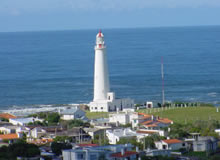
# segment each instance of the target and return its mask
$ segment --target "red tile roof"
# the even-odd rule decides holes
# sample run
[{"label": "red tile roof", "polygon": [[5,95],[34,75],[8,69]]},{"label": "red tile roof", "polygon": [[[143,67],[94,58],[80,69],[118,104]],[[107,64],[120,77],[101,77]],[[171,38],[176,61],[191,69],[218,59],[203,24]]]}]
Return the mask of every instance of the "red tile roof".
[{"label": "red tile roof", "polygon": [[174,121],[167,119],[169,118],[161,118],[163,119],[158,119],[159,122],[168,124],[173,122]]},{"label": "red tile roof", "polygon": [[94,147],[99,145],[97,144],[78,144],[78,146],[83,147]]},{"label": "red tile roof", "polygon": [[139,153],[132,151],[125,151],[123,155],[122,156],[121,152],[111,154],[111,157],[120,158],[126,157],[130,157],[131,155],[135,155]]},{"label": "red tile roof", "polygon": [[165,140],[161,140],[164,142],[168,144],[180,143],[184,142],[183,141],[176,139],[169,139]]},{"label": "red tile roof", "polygon": [[18,139],[19,138],[17,134],[3,134],[1,135],[0,136],[0,140],[14,139]]},{"label": "red tile roof", "polygon": [[17,117],[11,114],[7,113],[0,113],[0,118],[10,119],[11,118],[17,118]]},{"label": "red tile roof", "polygon": [[152,120],[147,120],[149,121],[145,121],[141,123],[142,125],[149,124],[153,122]]},{"label": "red tile roof", "polygon": [[148,127],[157,127],[159,125],[155,124],[151,124],[147,125],[144,126]]},{"label": "red tile roof", "polygon": [[143,131],[139,130],[135,132],[138,133],[149,134],[153,134],[158,132],[152,131]]}]

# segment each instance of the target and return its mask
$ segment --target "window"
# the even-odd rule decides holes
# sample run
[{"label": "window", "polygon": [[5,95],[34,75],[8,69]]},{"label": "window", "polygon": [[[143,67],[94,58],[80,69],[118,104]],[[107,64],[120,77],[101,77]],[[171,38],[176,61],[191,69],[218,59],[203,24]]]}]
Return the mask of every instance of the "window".
[{"label": "window", "polygon": [[97,107],[94,108],[97,110]]},{"label": "window", "polygon": [[98,159],[97,155],[92,154],[91,156],[90,154],[90,159],[93,160]]},{"label": "window", "polygon": [[83,154],[82,153],[78,153],[77,155],[77,159],[83,159]]},{"label": "window", "polygon": [[110,96],[108,98],[110,101]]},{"label": "window", "polygon": [[103,107],[100,108],[103,109]]},{"label": "window", "polygon": [[185,146],[185,143],[183,143],[182,146]]}]

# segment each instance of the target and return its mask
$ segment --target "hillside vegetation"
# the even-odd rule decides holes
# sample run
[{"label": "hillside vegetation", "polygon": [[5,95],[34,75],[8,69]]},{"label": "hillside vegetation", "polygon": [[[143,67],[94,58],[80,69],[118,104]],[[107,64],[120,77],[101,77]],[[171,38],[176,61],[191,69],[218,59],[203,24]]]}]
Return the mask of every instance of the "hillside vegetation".
[{"label": "hillside vegetation", "polygon": [[177,123],[185,124],[186,123],[190,123],[194,122],[198,120],[205,120],[203,121],[212,120],[216,120],[220,121],[220,108],[218,113],[217,111],[216,113],[216,108],[214,107],[176,107],[177,108],[167,109],[163,109],[163,111],[160,107],[160,109],[141,109],[137,111],[139,112],[146,113],[165,118],[168,118],[172,120]]}]

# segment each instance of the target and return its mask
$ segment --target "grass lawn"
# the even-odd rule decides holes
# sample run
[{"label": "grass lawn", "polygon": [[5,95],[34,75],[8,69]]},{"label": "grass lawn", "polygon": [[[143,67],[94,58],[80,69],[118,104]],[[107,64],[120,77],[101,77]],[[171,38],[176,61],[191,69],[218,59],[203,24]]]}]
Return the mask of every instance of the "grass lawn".
[{"label": "grass lawn", "polygon": [[87,118],[91,119],[102,118],[108,118],[109,116],[109,112],[92,112],[86,111],[86,114]]},{"label": "grass lawn", "polygon": [[220,122],[220,112],[217,113],[215,107],[182,107],[184,108],[179,107],[179,108],[165,109],[164,108],[162,112],[161,107],[159,111],[157,110],[159,109],[151,109],[151,112],[150,109],[141,109],[137,111],[139,112],[146,113],[156,115],[154,116],[159,116],[164,118],[168,118],[172,120],[177,123],[185,123],[192,122],[198,120],[219,120]]}]

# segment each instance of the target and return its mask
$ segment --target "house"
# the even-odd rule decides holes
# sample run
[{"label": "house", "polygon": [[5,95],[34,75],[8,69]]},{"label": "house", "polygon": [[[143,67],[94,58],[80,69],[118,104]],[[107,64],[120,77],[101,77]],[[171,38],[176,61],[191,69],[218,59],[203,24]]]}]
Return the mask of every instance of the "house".
[{"label": "house", "polygon": [[108,137],[110,145],[111,144],[117,144],[118,140],[119,142],[121,138],[133,138],[135,137],[136,139],[137,134],[134,130],[133,132],[130,128],[123,128],[119,129],[113,129],[109,130],[111,129],[106,130],[106,136]]},{"label": "house", "polygon": [[91,141],[91,136],[85,132],[83,128],[79,127],[75,127],[67,130],[56,130],[53,132],[49,132],[47,131],[46,133],[48,138],[55,138],[57,136],[67,136],[72,138],[72,142],[77,143],[87,143]]},{"label": "house", "polygon": [[122,160],[127,159],[132,160],[136,160],[138,153],[139,152],[132,151],[133,146],[130,144],[121,145],[123,144],[119,145],[115,145],[99,146],[93,146],[88,145],[81,147],[78,146],[73,148],[74,149],[64,150],[62,151],[63,159],[64,160],[96,160],[102,157],[103,158],[107,160]]},{"label": "house", "polygon": [[87,118],[85,112],[77,107],[71,107],[71,108],[60,111],[61,119],[65,120],[69,120],[80,119],[86,121],[89,119]]},{"label": "house", "polygon": [[9,121],[11,123],[14,125],[24,126],[31,122],[32,123],[36,121],[44,122],[42,121],[44,120],[32,117],[28,117],[26,118],[10,118]]},{"label": "house", "polygon": [[152,130],[142,129],[138,129],[140,130],[136,130],[136,133],[143,135],[148,136],[155,134],[159,135],[160,136],[165,136],[165,131],[161,130]]},{"label": "house", "polygon": [[157,156],[165,156],[170,157],[171,153],[171,150],[162,149],[164,150],[158,149],[148,149],[146,150],[145,151],[145,155],[148,156],[152,156],[150,157]]},{"label": "house", "polygon": [[116,124],[112,123],[109,122],[109,118],[100,118],[98,119],[94,119],[90,121],[90,124],[94,126],[94,128],[103,129],[109,129],[116,126]]},{"label": "house", "polygon": [[105,130],[104,129],[94,128],[84,128],[84,131],[91,136],[92,139],[94,139],[96,135],[101,135],[105,134]]},{"label": "house", "polygon": [[0,113],[0,119],[5,119],[9,120],[11,118],[17,118],[17,117],[11,114],[7,113]]},{"label": "house", "polygon": [[45,135],[46,135],[46,130],[42,129],[44,128],[38,127],[34,127],[36,128],[31,129],[28,135],[28,137],[32,138],[36,138],[36,139],[40,138]]},{"label": "house", "polygon": [[30,129],[28,127],[22,126],[16,126],[10,125],[12,126],[4,126],[0,127],[0,132],[5,133],[3,134],[17,133],[21,132],[26,133],[28,133]]},{"label": "house", "polygon": [[220,129],[215,129],[215,132],[219,134],[220,137]]},{"label": "house", "polygon": [[194,141],[193,142],[193,151],[208,151],[215,152],[217,150],[218,146],[218,139],[215,138],[210,136],[206,136],[208,137],[199,137]]},{"label": "house", "polygon": [[165,139],[167,140],[162,140],[155,142],[155,147],[160,150],[164,150],[162,149],[169,150],[167,149],[172,150],[178,150],[182,148],[186,148],[187,146],[185,142],[177,139]]},{"label": "house", "polygon": [[143,113],[134,112],[130,117],[131,122],[132,126],[132,128],[136,128],[137,127],[142,123],[146,121],[151,120],[152,116],[147,114]]},{"label": "house", "polygon": [[120,124],[125,125],[129,123],[130,123],[130,113],[115,113],[113,114],[109,114],[109,122],[112,123]]},{"label": "house", "polygon": [[0,142],[7,141],[10,143],[16,142],[17,140],[23,137],[23,134],[21,133],[14,133],[10,134],[0,134]]}]

